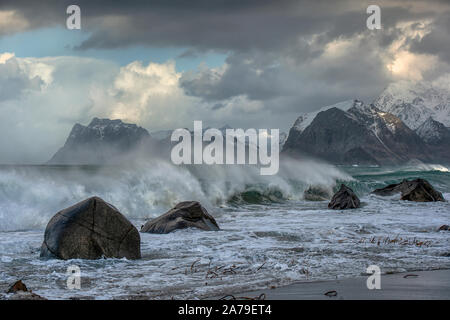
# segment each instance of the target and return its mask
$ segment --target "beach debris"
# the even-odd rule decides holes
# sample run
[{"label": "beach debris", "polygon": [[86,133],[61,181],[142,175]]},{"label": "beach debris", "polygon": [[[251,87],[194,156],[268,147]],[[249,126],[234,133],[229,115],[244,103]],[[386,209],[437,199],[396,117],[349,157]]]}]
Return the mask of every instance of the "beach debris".
[{"label": "beach debris", "polygon": [[216,266],[215,268],[207,270],[206,275],[206,279],[212,279],[221,277],[224,275],[233,275],[237,273],[235,270],[237,268],[236,265],[233,265],[229,267],[221,266]]},{"label": "beach debris", "polygon": [[404,179],[401,183],[391,184],[383,188],[376,189],[372,193],[377,195],[384,196],[390,196],[399,193],[401,194],[401,200],[420,202],[426,202],[445,201],[445,200],[441,192],[437,191],[433,187],[427,180],[418,178],[420,179],[410,180]]},{"label": "beach debris", "polygon": [[198,270],[196,269],[195,268],[195,264],[201,261],[201,259],[198,259],[194,261],[191,265],[190,269],[191,273],[194,273]]},{"label": "beach debris", "polygon": [[98,197],[91,197],[70,207],[59,212],[51,218],[45,230],[44,241],[41,247],[40,256],[48,258],[69,259],[98,259],[103,257],[110,258],[117,258],[138,259],[141,257],[140,245],[140,235],[138,231],[130,221],[118,211],[115,207]]},{"label": "beach debris", "polygon": [[17,280],[7,291],[7,293],[15,293],[19,291],[27,292],[28,290],[26,286],[22,281],[23,280]]},{"label": "beach debris", "polygon": [[450,231],[450,226],[448,225],[443,225],[437,230],[440,231]]},{"label": "beach debris", "polygon": [[415,278],[419,277],[419,275],[413,274],[407,274],[402,277],[406,279],[409,278]]},{"label": "beach debris", "polygon": [[411,245],[419,247],[429,247],[433,244],[431,240],[420,240],[415,237],[413,238],[404,238],[400,237],[397,235],[396,237],[391,239],[391,238],[387,236],[385,237],[375,237],[369,238],[363,237],[357,242],[362,243],[369,243],[379,245],[377,246],[384,245],[394,244],[403,245]]},{"label": "beach debris", "polygon": [[336,290],[333,290],[329,291],[323,294],[329,297],[333,297],[338,295],[337,291]]},{"label": "beach debris", "polygon": [[266,261],[259,267],[258,267],[256,271],[259,271],[263,268],[267,261]]},{"label": "beach debris", "polygon": [[339,190],[334,194],[329,204],[328,203],[328,208],[336,210],[350,209],[354,209],[360,207],[360,201],[358,197],[356,195],[351,188],[348,187],[343,184],[341,184],[341,186]]},{"label": "beach debris", "polygon": [[215,220],[199,202],[195,201],[184,201],[186,202],[181,202],[167,212],[160,216],[145,223],[145,225],[141,228],[141,232],[163,234],[169,233],[179,229],[192,228],[196,228],[208,231],[216,231],[221,230]]},{"label": "beach debris", "polygon": [[263,293],[256,297],[251,297],[239,296],[237,297],[233,295],[227,295],[219,299],[220,300],[265,300],[266,298],[266,297],[265,293]]}]

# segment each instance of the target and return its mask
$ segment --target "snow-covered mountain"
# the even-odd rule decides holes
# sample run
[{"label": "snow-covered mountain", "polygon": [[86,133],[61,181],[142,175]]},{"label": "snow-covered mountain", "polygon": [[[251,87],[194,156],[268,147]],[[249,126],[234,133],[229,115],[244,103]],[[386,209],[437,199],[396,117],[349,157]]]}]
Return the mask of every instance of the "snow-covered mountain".
[{"label": "snow-covered mountain", "polygon": [[314,112],[301,114],[293,125],[283,149],[286,153],[303,154],[309,154],[336,163],[397,163],[413,159],[450,163],[450,141],[449,137],[450,117],[450,88],[438,87],[426,82],[401,81],[390,85],[368,106],[361,101],[355,100],[341,102],[334,105],[324,107]]},{"label": "snow-covered mountain", "polygon": [[114,120],[94,118],[87,127],[77,123],[72,129],[63,147],[57,151],[55,155],[49,160],[48,164],[99,164],[106,163],[123,156],[144,141],[150,141],[150,136],[146,129],[140,127],[134,124],[125,123],[120,120]]},{"label": "snow-covered mountain", "polygon": [[[435,145],[441,143],[442,141],[450,138],[450,129],[445,126],[441,123],[432,119],[430,116],[426,121],[419,126],[415,131],[426,143]],[[448,147],[450,148],[450,144]]]},{"label": "snow-covered mountain", "polygon": [[450,89],[436,88],[431,83],[424,82],[400,81],[391,84],[374,100],[373,104],[379,109],[393,114],[400,118],[406,125],[415,130],[430,117],[450,128]]},{"label": "snow-covered mountain", "polygon": [[282,149],[284,145],[287,140],[288,136],[288,134],[284,132],[280,132],[279,135],[279,141],[280,145],[279,146],[280,150]]},{"label": "snow-covered mountain", "polygon": [[[317,113],[312,119],[311,123],[303,130],[297,126],[293,126],[283,149],[284,153],[296,156],[314,156],[338,164],[398,164],[413,159],[418,159],[424,161],[430,160],[425,144],[415,132],[408,127],[395,115],[383,111],[372,105],[367,105],[358,100],[354,100],[349,107],[348,103],[338,105],[345,108],[331,107]],[[301,117],[303,122],[305,117]],[[301,121],[297,120],[297,124]]]},{"label": "snow-covered mountain", "polygon": [[337,108],[341,110],[346,111],[352,107],[354,102],[354,100],[346,100],[348,101],[339,102],[339,103],[328,106],[323,107],[316,111],[311,112],[307,113],[303,113],[298,117],[293,126],[293,127],[296,131],[301,132],[307,127],[308,127],[317,115],[320,112],[328,110],[332,108]]},{"label": "snow-covered mountain", "polygon": [[423,124],[418,127],[415,131],[422,139],[427,145],[432,155],[433,159],[439,162],[444,163],[450,163],[450,128],[448,128],[438,121],[434,120],[430,116]]}]

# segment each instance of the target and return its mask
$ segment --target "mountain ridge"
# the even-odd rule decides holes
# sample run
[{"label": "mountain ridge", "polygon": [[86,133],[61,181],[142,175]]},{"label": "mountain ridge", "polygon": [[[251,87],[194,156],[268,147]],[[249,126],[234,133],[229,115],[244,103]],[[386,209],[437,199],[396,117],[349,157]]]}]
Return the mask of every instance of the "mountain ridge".
[{"label": "mountain ridge", "polygon": [[353,105],[346,111],[335,107],[319,112],[308,127],[301,131],[293,127],[290,132],[282,152],[295,156],[306,156],[317,157],[336,164],[364,164],[389,165],[396,164],[413,159],[424,161],[431,160],[424,151],[427,147],[416,133],[408,127],[397,117],[389,113],[380,110],[372,105],[367,105],[358,100],[354,100]]},{"label": "mountain ridge", "polygon": [[121,120],[117,119],[113,120],[107,119],[93,118],[91,122],[86,126],[76,123],[73,127],[65,143],[52,157],[46,164],[79,164],[81,165],[88,164],[109,163],[115,159],[119,158],[131,150],[140,147],[138,146],[146,140],[151,139],[147,130],[134,124],[125,123]]}]

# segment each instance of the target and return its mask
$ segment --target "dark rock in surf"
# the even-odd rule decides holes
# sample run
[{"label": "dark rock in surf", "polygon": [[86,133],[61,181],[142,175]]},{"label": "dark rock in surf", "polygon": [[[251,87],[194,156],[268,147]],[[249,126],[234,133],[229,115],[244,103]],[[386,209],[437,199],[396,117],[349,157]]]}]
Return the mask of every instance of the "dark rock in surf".
[{"label": "dark rock in surf", "polygon": [[8,299],[11,300],[39,300],[37,301],[43,300],[47,300],[47,299],[41,296],[30,291],[24,292],[26,291],[19,291],[17,292]]},{"label": "dark rock in surf", "polygon": [[193,201],[180,202],[173,208],[159,217],[149,221],[141,228],[141,232],[164,234],[180,229],[191,228],[196,228],[208,231],[216,231],[221,230],[215,220],[199,202]]},{"label": "dark rock in surf", "polygon": [[7,293],[9,294],[13,293],[15,295],[13,295],[8,299],[11,300],[48,300],[34,293],[30,290],[28,290],[27,286],[21,281],[23,280],[18,280],[8,289]]},{"label": "dark rock in surf", "polygon": [[450,231],[450,226],[448,225],[443,225],[437,230],[440,231]]},{"label": "dark rock in surf", "polygon": [[328,203],[328,208],[337,210],[350,209],[354,209],[360,207],[360,201],[358,197],[356,195],[351,188],[348,187],[343,184],[341,184],[340,190],[336,192],[333,196],[329,204]]},{"label": "dark rock in surf", "polygon": [[[373,105],[366,105],[361,101],[355,100],[347,103],[344,109],[333,107],[320,112],[315,115],[303,115],[299,117],[290,132],[282,150],[283,154],[298,158],[310,157],[324,160],[336,164],[396,165],[412,159],[418,159],[425,162],[431,162],[431,154],[428,147],[416,133],[405,125],[399,118],[389,112],[383,112]],[[314,118],[310,121],[310,117]]]},{"label": "dark rock in surf", "polygon": [[19,291],[27,292],[28,290],[25,284],[20,280],[18,280],[8,289],[7,293],[15,293]]},{"label": "dark rock in surf", "polygon": [[311,186],[306,190],[304,192],[304,199],[310,201],[325,201],[330,199],[332,195],[329,191],[322,187],[318,186]]},{"label": "dark rock in surf", "polygon": [[140,246],[140,236],[138,231],[116,208],[97,197],[92,197],[59,212],[50,220],[46,228],[40,255],[41,257],[65,259],[97,259],[102,257],[111,258],[117,258],[138,259],[141,257]]},{"label": "dark rock in surf", "polygon": [[413,201],[420,202],[426,202],[445,201],[442,194],[438,191],[434,189],[430,183],[426,180],[423,179],[407,180],[406,179],[401,182],[396,184],[392,184],[387,186],[383,188],[377,189],[371,193],[382,196],[390,196],[399,193],[401,194],[401,200]]}]

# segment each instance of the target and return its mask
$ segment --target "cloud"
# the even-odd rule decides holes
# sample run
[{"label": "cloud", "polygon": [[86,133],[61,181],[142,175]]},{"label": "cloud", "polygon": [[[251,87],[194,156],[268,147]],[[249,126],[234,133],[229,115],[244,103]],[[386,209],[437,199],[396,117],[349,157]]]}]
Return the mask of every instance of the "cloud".
[{"label": "cloud", "polygon": [[114,80],[112,86],[109,91],[110,95],[109,99],[113,100],[110,113],[113,118],[119,118],[146,126],[151,130],[155,128],[161,129],[181,125],[188,109],[195,107],[197,102],[194,98],[187,97],[182,89],[179,85],[180,73],[176,72],[175,63],[171,61],[162,64],[152,63],[145,65],[138,61],[135,61],[121,68]]},{"label": "cloud", "polygon": [[118,69],[115,65],[108,62],[85,58],[66,57],[46,58],[21,58],[11,57],[0,65],[0,138],[0,163],[42,163],[63,144],[73,124],[78,121],[85,123],[92,117],[97,114],[106,116],[108,109],[106,105],[96,106],[92,105],[91,92],[95,89],[105,91],[106,79],[111,79]]},{"label": "cloud", "polygon": [[[74,122],[88,123],[92,117],[121,118],[153,130],[191,126],[193,120],[202,120],[211,126],[222,126],[225,122],[235,127],[259,127],[288,129],[300,112],[309,111],[341,101],[356,98],[369,102],[391,82],[403,79],[445,81],[450,71],[449,22],[450,6],[447,1],[390,1],[380,0],[382,30],[366,30],[366,8],[372,1],[252,0],[248,1],[174,0],[112,2],[106,5],[100,1],[80,0],[83,40],[73,54],[87,54],[97,49],[113,50],[130,46],[142,48],[183,48],[184,52],[179,58],[187,59],[201,52],[219,52],[228,55],[223,66],[209,67],[204,64],[192,71],[178,72],[173,61],[148,64],[136,61],[121,67],[105,60],[71,57],[35,58],[17,58],[6,55],[0,55],[0,147],[10,144],[0,156],[0,163],[6,159],[38,159],[43,161],[62,144]],[[0,5],[1,26],[0,37],[32,29],[65,25],[66,9],[71,1],[21,1],[3,0]],[[20,152],[14,149],[14,145],[22,147]]]},{"label": "cloud", "polygon": [[430,27],[429,32],[421,38],[417,38],[412,41],[411,47],[411,51],[418,53],[435,55],[444,61],[450,64],[450,41],[449,37],[450,23],[450,12],[446,12],[439,16]]},{"label": "cloud", "polygon": [[30,27],[29,23],[22,14],[14,10],[5,10],[0,12],[0,37],[6,35],[12,34],[26,30]]},{"label": "cloud", "polygon": [[263,103],[263,110],[268,113],[285,112],[287,120],[295,111],[299,112],[312,110],[347,99],[358,98],[369,102],[391,82],[403,79],[426,80],[433,80],[449,71],[449,65],[432,52],[418,53],[411,49],[414,44],[427,38],[434,30],[436,18],[449,11],[444,10],[440,13],[432,12],[420,7],[421,3],[415,2],[409,7],[396,7],[399,3],[393,2],[392,7],[382,7],[383,31],[371,31],[354,25],[359,19],[354,10],[338,13],[331,21],[336,22],[335,28],[308,35],[299,34],[299,38],[281,48],[271,48],[276,51],[265,50],[239,51],[231,52],[223,68],[209,68],[202,66],[195,71],[183,74],[181,84],[188,95],[199,97],[204,101],[218,103],[230,98],[240,96]]}]

